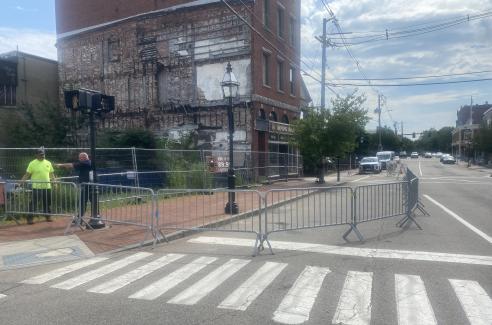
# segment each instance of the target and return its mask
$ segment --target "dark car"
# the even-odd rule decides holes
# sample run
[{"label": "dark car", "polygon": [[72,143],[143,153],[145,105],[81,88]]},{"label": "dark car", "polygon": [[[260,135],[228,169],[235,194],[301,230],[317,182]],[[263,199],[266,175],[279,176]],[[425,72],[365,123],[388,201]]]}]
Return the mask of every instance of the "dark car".
[{"label": "dark car", "polygon": [[456,162],[455,158],[454,157],[450,155],[447,155],[443,157],[442,162],[444,164],[455,164]]}]

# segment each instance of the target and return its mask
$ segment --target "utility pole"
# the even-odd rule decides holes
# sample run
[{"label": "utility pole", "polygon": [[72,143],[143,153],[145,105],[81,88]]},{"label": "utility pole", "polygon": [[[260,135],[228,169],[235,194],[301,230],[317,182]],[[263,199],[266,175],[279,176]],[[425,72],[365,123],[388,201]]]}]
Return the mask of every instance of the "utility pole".
[{"label": "utility pole", "polygon": [[396,137],[398,135],[397,126],[398,123],[396,122],[394,122],[394,128]]},{"label": "utility pole", "polygon": [[323,25],[322,46],[322,61],[321,82],[321,109],[324,110],[325,108],[325,87],[326,87],[325,83],[326,77],[325,78],[326,72],[326,55],[327,39],[326,35],[327,33],[326,29],[328,20],[325,17],[323,20]]},{"label": "utility pole", "polygon": [[379,136],[378,151],[382,151],[383,147],[382,145],[381,124],[381,96],[378,92],[378,110],[377,108],[378,116],[378,126]]},{"label": "utility pole", "polygon": [[403,121],[400,122],[401,130],[401,139],[403,142],[404,136],[403,125]]}]

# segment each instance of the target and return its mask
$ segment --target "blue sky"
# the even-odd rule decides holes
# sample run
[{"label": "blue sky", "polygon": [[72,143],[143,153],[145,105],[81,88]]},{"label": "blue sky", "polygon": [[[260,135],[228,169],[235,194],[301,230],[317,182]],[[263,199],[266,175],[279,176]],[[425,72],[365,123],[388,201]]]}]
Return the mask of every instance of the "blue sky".
[{"label": "blue sky", "polygon": [[[492,71],[492,16],[429,33],[402,38],[368,42],[348,47],[359,64],[359,68],[342,45],[334,23],[328,23],[328,33],[332,33],[332,41],[341,45],[327,50],[327,83],[342,83],[341,78],[387,78],[452,74],[482,71]],[[492,10],[492,0],[325,0],[337,19],[348,43],[352,40],[366,40],[388,29],[390,34],[429,26],[483,13]],[[405,133],[418,132],[433,127],[454,126],[457,108],[469,104],[472,95],[474,103],[492,102],[492,81],[429,86],[401,87],[359,87],[359,91],[367,96],[366,105],[373,119],[366,128],[376,129],[376,115],[372,112],[377,105],[377,92],[381,93],[385,99],[382,114],[382,124],[393,127],[393,123],[403,121]],[[56,30],[54,0],[2,0],[2,9],[0,13],[0,53],[18,48],[25,52],[56,59]],[[322,34],[322,19],[331,17],[320,0],[302,0],[301,26],[302,68],[309,74],[319,78],[321,67],[321,45],[314,37]],[[386,81],[372,81],[372,83],[407,83],[453,81],[471,79],[492,78],[492,73],[478,74],[444,78]],[[305,81],[316,105],[320,105],[320,83],[305,75]],[[356,87],[332,87],[340,96],[352,92]],[[327,89],[327,103],[335,95]],[[352,82],[368,84],[365,80]]]}]

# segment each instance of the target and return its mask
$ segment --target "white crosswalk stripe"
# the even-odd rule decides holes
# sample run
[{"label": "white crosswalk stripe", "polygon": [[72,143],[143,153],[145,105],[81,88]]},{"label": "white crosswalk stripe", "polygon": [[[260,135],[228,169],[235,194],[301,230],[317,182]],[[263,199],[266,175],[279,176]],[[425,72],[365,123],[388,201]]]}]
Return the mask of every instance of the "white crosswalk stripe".
[{"label": "white crosswalk stripe", "polygon": [[184,281],[210,264],[217,260],[217,258],[211,257],[201,257],[187,264],[179,269],[157,281],[148,286],[132,295],[128,298],[151,300],[154,300]]},{"label": "white crosswalk stripe", "polygon": [[107,260],[109,258],[101,257],[96,257],[81,261],[77,263],[73,264],[67,266],[35,277],[22,281],[22,283],[35,284],[42,284],[72,272],[91,265]]},{"label": "white crosswalk stripe", "polygon": [[101,293],[106,294],[111,293],[133,282],[138,280],[155,271],[179,259],[184,257],[186,255],[180,254],[169,254],[158,259],[122,275],[107,282],[97,286],[88,290],[88,292]]},{"label": "white crosswalk stripe", "polygon": [[237,289],[230,295],[218,306],[219,308],[239,310],[246,310],[249,306],[263,291],[282,271],[287,265],[286,263],[281,263],[267,262]]},{"label": "white crosswalk stripe", "polygon": [[460,280],[454,279],[449,279],[452,286],[464,310],[471,325],[488,325],[492,324],[492,299],[487,294],[485,290],[475,281]]},{"label": "white crosswalk stripe", "polygon": [[221,266],[187,289],[168,301],[167,303],[191,305],[195,304],[211,292],[231,276],[251,261],[247,260],[237,259],[232,259]]},{"label": "white crosswalk stripe", "polygon": [[299,324],[303,323],[309,319],[310,312],[320,290],[325,276],[331,271],[327,268],[311,266],[307,266],[303,271],[282,301],[274,314],[273,320],[280,323],[289,324]]},{"label": "white crosswalk stripe", "polygon": [[[86,291],[94,293],[109,294],[131,284],[143,283],[143,278],[152,273],[164,272],[159,280],[138,288],[129,298],[145,300],[155,300],[179,285],[186,284],[184,289],[167,302],[172,304],[193,305],[199,302],[246,266],[252,260],[232,259],[206,270],[210,266],[220,258],[203,256],[188,262],[180,262],[187,256],[183,254],[168,254],[144,264],[142,260],[154,254],[141,252],[123,258],[103,266],[96,265],[109,259],[104,257],[98,257],[85,260],[30,278],[21,282],[27,284],[42,284],[59,278],[70,273],[81,273],[51,286],[55,288],[69,290],[117,271],[139,261],[140,266],[136,266],[124,274],[116,276],[94,286]],[[306,266],[294,282],[276,310],[273,311],[272,319],[276,322],[286,324],[299,324],[308,321],[315,302],[322,287],[325,278],[331,271],[328,267]],[[372,307],[373,273],[348,270],[339,298],[330,297],[335,303],[338,299],[336,310],[323,310],[323,314],[333,315],[332,324],[371,325]],[[435,325],[437,321],[422,278],[418,275],[394,274],[394,291],[396,304],[394,308],[399,325]],[[242,278],[247,279],[237,283],[237,287],[225,288],[226,291],[220,290],[222,301],[216,308],[245,311],[265,292],[282,272],[287,269],[288,263],[268,262],[244,269]],[[448,279],[461,305],[456,312],[466,317],[471,325],[492,325],[492,300],[486,291],[478,282],[470,280]],[[167,265],[177,263],[183,264],[171,272],[160,271]],[[199,279],[190,285],[185,282],[195,275],[200,275]],[[87,271],[83,269],[90,266],[95,269]],[[0,293],[0,299],[5,299],[6,295]],[[325,301],[320,306],[327,307]]]},{"label": "white crosswalk stripe", "polygon": [[417,324],[422,325],[432,325],[437,324],[435,316],[426,292],[424,284],[420,277],[415,275],[395,274],[395,287],[398,321],[398,325],[413,325]]},{"label": "white crosswalk stripe", "polygon": [[2,294],[0,294],[0,299],[8,297],[6,295]]},{"label": "white crosswalk stripe", "polygon": [[152,255],[151,253],[141,252],[127,257],[89,272],[54,285],[51,287],[55,288],[68,290],[84,284],[98,278],[127,266],[142,259]]},{"label": "white crosswalk stripe", "polygon": [[339,301],[332,323],[334,324],[355,325],[361,325],[370,324],[371,318],[371,302],[372,280],[372,273],[368,272],[363,272],[349,271],[346,278]]}]

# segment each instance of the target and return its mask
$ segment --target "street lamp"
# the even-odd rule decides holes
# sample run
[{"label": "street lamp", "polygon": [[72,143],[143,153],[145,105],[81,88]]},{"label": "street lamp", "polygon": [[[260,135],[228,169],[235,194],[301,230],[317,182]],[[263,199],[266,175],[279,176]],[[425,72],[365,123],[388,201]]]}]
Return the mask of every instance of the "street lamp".
[{"label": "street lamp", "polygon": [[229,143],[229,157],[228,180],[228,188],[230,191],[228,195],[228,201],[225,207],[225,213],[230,214],[237,214],[239,211],[238,205],[235,201],[235,176],[233,156],[233,143],[234,127],[233,104],[233,100],[238,94],[239,83],[234,74],[230,63],[229,61],[221,85],[224,99],[228,99],[229,103],[227,112],[228,114]]}]

